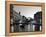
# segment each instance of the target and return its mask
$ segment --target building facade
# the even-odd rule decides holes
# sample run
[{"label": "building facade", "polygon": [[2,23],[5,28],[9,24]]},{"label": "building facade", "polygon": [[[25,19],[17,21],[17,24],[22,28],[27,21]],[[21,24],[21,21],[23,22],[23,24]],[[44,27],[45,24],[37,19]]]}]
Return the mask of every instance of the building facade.
[{"label": "building facade", "polygon": [[35,31],[40,31],[40,26],[42,29],[42,12],[40,12],[42,11],[38,12],[35,14],[34,15],[34,20],[36,21],[35,26]]}]

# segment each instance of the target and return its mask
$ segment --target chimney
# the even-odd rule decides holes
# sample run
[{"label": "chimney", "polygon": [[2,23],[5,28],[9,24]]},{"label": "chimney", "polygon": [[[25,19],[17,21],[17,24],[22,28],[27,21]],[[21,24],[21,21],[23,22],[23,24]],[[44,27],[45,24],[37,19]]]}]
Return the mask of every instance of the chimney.
[{"label": "chimney", "polygon": [[19,14],[20,16],[20,11]]}]

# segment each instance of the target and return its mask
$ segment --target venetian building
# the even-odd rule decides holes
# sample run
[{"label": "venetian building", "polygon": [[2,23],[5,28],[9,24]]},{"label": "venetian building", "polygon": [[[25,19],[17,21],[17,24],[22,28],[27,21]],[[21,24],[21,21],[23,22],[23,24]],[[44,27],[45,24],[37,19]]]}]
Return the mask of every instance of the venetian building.
[{"label": "venetian building", "polygon": [[35,31],[41,31],[40,27],[42,27],[42,11],[40,11],[35,14],[34,15],[34,20],[36,21],[35,26]]}]

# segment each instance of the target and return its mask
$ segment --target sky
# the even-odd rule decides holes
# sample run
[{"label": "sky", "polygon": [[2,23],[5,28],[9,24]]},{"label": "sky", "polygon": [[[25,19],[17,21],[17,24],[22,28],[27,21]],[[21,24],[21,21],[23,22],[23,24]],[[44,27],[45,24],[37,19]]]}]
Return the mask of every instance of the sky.
[{"label": "sky", "polygon": [[41,7],[39,6],[22,6],[14,5],[14,9],[13,7],[14,11],[15,11],[19,13],[20,11],[22,16],[23,16],[23,15],[27,17],[28,18],[29,17],[34,18],[34,14],[39,11],[41,11]]}]

